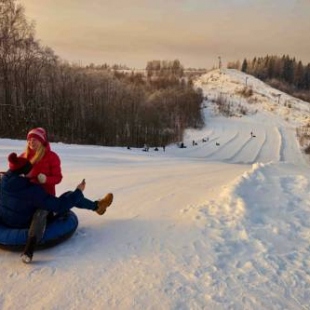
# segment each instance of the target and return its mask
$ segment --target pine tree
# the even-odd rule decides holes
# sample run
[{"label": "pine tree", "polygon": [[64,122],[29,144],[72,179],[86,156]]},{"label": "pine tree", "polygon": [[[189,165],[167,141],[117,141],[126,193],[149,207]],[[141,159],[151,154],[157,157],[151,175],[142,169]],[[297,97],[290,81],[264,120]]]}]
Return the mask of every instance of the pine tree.
[{"label": "pine tree", "polygon": [[242,64],[241,71],[243,72],[247,72],[248,64],[246,59],[245,58]]}]

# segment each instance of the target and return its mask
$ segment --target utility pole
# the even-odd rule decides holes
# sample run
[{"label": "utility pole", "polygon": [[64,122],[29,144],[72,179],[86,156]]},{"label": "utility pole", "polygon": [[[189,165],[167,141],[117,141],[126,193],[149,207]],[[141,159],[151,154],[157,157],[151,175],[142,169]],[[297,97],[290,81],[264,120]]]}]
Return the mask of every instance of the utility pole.
[{"label": "utility pole", "polygon": [[218,56],[219,62],[219,69],[221,69],[222,65],[221,58],[222,57]]}]

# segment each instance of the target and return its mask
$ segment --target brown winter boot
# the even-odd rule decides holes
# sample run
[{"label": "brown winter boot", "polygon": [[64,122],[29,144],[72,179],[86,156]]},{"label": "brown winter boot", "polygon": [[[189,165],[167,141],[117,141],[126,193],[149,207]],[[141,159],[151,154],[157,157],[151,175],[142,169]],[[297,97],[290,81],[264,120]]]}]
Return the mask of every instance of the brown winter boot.
[{"label": "brown winter boot", "polygon": [[97,202],[97,209],[95,210],[99,215],[103,215],[106,211],[106,208],[110,206],[113,200],[113,195],[112,193],[108,193],[106,196]]}]

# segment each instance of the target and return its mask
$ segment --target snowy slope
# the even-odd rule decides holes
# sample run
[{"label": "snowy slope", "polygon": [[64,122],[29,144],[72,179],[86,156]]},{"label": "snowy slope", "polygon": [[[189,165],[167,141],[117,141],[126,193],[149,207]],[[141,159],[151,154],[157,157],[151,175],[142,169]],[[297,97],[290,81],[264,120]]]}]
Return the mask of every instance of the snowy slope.
[{"label": "snowy slope", "polygon": [[[76,234],[68,241],[54,248],[37,252],[31,265],[23,265],[18,254],[0,250],[2,277],[0,284],[0,309],[215,309],[309,309],[310,293],[310,222],[310,177],[308,160],[300,151],[296,138],[295,128],[309,118],[308,104],[282,94],[278,104],[277,92],[254,78],[233,70],[211,71],[196,82],[208,98],[204,111],[206,126],[201,130],[188,130],[184,138],[186,148],[181,149],[174,145],[167,146],[166,150],[143,152],[139,149],[111,148],[106,147],[52,144],[52,148],[59,154],[62,160],[64,179],[57,189],[58,193],[75,187],[83,177],[87,178],[86,196],[95,199],[110,191],[114,192],[115,200],[109,211],[102,217],[86,211],[74,209],[81,221]],[[248,105],[254,112],[242,117],[225,118],[218,115],[211,99],[223,92],[234,102],[240,104],[240,96],[235,94],[236,88],[242,88],[246,79],[258,97],[255,103],[249,103],[242,99],[242,104]],[[4,164],[9,151],[22,151],[25,142],[2,139],[0,143],[0,159]],[[288,110],[284,100],[289,100],[292,105]],[[191,145],[194,139],[197,145]]]}]

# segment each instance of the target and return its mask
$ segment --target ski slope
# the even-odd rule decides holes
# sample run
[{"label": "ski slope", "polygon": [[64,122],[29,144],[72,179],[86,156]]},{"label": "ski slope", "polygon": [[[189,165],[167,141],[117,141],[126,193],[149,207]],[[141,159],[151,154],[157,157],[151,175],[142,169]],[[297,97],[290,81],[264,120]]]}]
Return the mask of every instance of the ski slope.
[{"label": "ski slope", "polygon": [[[289,161],[295,163],[299,163],[304,160],[299,147],[296,137],[295,129],[287,126],[275,123],[272,116],[265,115],[254,121],[252,116],[250,120],[246,117],[227,120],[219,118],[213,118],[209,116],[206,117],[207,121],[207,128],[196,133],[192,131],[188,133],[185,139],[187,148],[183,153],[190,157],[200,157],[210,161],[220,161],[234,163],[252,164],[256,162],[276,162]],[[192,144],[193,140],[198,144],[194,146]],[[207,142],[202,142],[204,138]]]},{"label": "ski slope", "polygon": [[[115,200],[106,214],[102,217],[84,210],[74,209],[80,220],[78,230],[71,239],[56,247],[36,252],[32,265],[23,265],[18,254],[0,250],[0,261],[2,268],[2,279],[0,283],[0,309],[113,309],[117,310],[146,309],[263,309],[309,309],[310,291],[310,172],[308,159],[301,151],[296,138],[296,127],[304,123],[309,115],[307,104],[283,94],[281,99],[290,101],[296,108],[288,113],[284,102],[277,104],[276,91],[254,78],[232,70],[210,72],[196,82],[207,97],[203,111],[206,125],[202,130],[187,130],[183,141],[186,147],[181,149],[175,144],[167,146],[165,150],[144,152],[140,149],[134,149],[73,145],[53,143],[52,147],[59,155],[62,161],[64,179],[57,189],[58,194],[76,186],[82,178],[86,178],[85,196],[95,199],[110,191],[114,192]],[[212,99],[216,92],[225,92],[231,100],[240,103],[240,98],[234,91],[244,83],[245,77],[259,99],[254,103],[247,103],[250,112],[247,116],[227,118],[219,115]],[[22,152],[25,141],[2,139],[0,143],[0,157],[3,164],[11,151]]]}]

